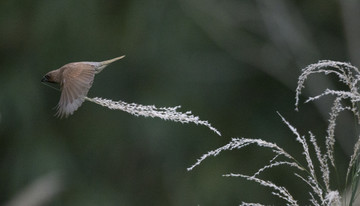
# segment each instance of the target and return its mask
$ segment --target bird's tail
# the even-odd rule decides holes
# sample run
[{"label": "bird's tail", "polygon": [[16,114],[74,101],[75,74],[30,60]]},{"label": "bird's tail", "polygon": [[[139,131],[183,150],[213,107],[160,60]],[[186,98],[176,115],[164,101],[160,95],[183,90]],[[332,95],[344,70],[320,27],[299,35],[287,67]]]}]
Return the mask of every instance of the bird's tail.
[{"label": "bird's tail", "polygon": [[98,64],[95,68],[96,73],[98,73],[102,71],[105,67],[112,63],[125,57],[125,55],[118,57],[108,60],[102,61],[103,62],[98,62]]}]

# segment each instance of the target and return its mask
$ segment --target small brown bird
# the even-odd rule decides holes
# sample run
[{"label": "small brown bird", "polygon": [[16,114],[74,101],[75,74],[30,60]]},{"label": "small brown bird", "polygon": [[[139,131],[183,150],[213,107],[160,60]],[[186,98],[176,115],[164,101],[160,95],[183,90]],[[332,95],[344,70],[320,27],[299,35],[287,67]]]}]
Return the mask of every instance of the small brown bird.
[{"label": "small brown bird", "polygon": [[75,112],[81,105],[84,101],[87,94],[92,85],[95,75],[102,71],[105,67],[112,63],[125,57],[125,55],[112,59],[100,62],[76,62],[67,64],[58,69],[49,72],[42,78],[41,82],[45,82],[54,83],[60,84],[61,95],[60,100],[57,106],[57,111],[56,116],[61,118],[65,116],[67,117]]}]

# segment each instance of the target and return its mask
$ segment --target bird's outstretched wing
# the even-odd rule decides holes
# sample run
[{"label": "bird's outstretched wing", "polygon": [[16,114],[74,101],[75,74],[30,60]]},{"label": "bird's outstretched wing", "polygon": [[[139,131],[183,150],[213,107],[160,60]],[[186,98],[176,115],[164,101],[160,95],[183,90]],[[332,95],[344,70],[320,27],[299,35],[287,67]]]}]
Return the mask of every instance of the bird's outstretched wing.
[{"label": "bird's outstretched wing", "polygon": [[84,64],[79,65],[78,63],[72,63],[64,66],[63,65],[62,80],[60,83],[61,89],[61,95],[60,100],[57,107],[58,111],[55,115],[61,118],[65,116],[66,118],[79,108],[84,101],[87,94],[92,85],[95,75],[95,71],[92,65]]}]

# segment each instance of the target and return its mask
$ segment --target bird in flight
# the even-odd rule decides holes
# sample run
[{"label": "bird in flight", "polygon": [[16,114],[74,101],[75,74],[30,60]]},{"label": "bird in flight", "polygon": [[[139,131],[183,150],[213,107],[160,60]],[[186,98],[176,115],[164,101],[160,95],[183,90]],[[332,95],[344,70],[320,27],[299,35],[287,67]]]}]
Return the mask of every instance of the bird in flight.
[{"label": "bird in flight", "polygon": [[88,92],[92,85],[94,78],[95,74],[99,73],[107,66],[112,63],[125,57],[125,55],[101,62],[75,62],[67,64],[63,66],[58,69],[48,72],[41,80],[41,82],[55,83],[60,85],[60,89],[61,93],[60,100],[57,106],[57,111],[56,116],[61,118],[65,116],[66,117],[73,114],[81,105],[84,102]]}]

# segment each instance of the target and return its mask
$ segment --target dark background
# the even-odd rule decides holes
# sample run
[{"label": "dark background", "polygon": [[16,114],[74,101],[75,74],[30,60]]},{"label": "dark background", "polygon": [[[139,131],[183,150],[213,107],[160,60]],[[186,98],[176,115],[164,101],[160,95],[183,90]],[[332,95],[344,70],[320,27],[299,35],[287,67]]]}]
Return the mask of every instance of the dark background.
[{"label": "dark background", "polygon": [[[316,135],[324,152],[323,138],[326,134],[327,120],[332,98],[325,98],[317,103],[302,104],[306,97],[317,94],[327,87],[337,87],[336,78],[320,77],[310,78],[301,101],[300,112],[294,112],[295,91],[301,68],[322,59],[351,62],[355,67],[360,65],[360,42],[359,3],[355,1],[311,0],[300,1],[272,0],[245,1],[235,0],[222,1],[216,0],[101,1],[97,0],[65,1],[0,1],[0,204],[19,201],[21,194],[45,194],[44,205],[239,205],[242,201],[269,204],[285,204],[271,194],[271,190],[240,178],[224,178],[221,174],[232,173],[253,174],[273,157],[271,151],[253,146],[237,151],[224,152],[218,157],[209,159],[191,172],[186,171],[202,154],[228,143],[232,137],[260,138],[276,143],[303,162],[301,148],[290,131],[281,121],[278,111],[305,135],[309,129]],[[65,120],[53,117],[60,93],[40,83],[44,74],[69,62],[105,60],[125,54],[127,58],[114,63],[97,76],[88,97],[100,97],[148,105],[154,104],[160,107],[182,105],[181,111],[190,111],[206,120],[223,133],[221,138],[203,126],[168,122],[158,119],[136,117],[120,111],[114,111],[86,101],[73,115]],[[308,187],[293,175],[294,170],[283,166],[266,172],[260,177],[286,187],[301,204],[309,203]],[[354,139],[352,115],[340,115],[336,155],[340,180],[343,176]],[[344,184],[332,181],[333,189]]]}]

